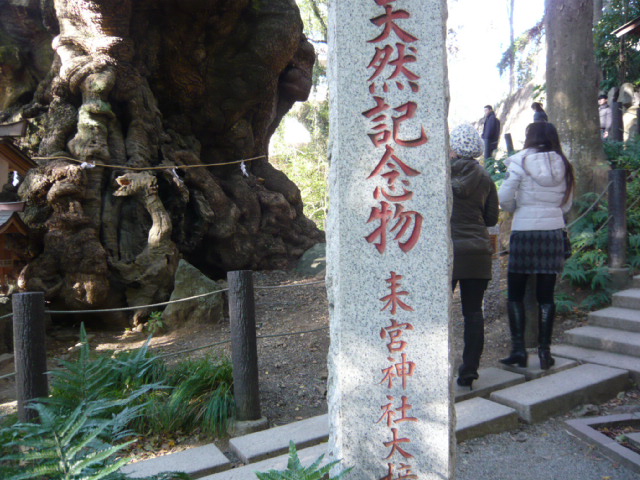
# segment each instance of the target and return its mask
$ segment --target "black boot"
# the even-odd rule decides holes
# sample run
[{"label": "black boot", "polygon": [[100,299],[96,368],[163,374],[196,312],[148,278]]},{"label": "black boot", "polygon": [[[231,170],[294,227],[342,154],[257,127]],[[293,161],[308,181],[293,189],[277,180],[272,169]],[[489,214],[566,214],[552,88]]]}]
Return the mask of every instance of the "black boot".
[{"label": "black boot", "polygon": [[473,381],[478,378],[478,370],[481,356],[483,351],[484,339],[484,321],[483,314],[480,310],[464,317],[464,337],[463,362],[458,371],[458,377],[457,381],[458,385],[471,387]]},{"label": "black boot", "polygon": [[538,319],[539,323],[538,353],[540,361],[540,368],[543,370],[547,370],[556,363],[551,355],[550,350],[551,340],[555,315],[555,304],[540,304],[538,310],[539,315]]},{"label": "black boot", "polygon": [[525,347],[524,335],[525,327],[525,311],[523,302],[508,301],[508,311],[509,325],[511,334],[512,348],[511,352],[509,356],[498,361],[506,365],[516,365],[523,368],[527,366],[527,353]]}]

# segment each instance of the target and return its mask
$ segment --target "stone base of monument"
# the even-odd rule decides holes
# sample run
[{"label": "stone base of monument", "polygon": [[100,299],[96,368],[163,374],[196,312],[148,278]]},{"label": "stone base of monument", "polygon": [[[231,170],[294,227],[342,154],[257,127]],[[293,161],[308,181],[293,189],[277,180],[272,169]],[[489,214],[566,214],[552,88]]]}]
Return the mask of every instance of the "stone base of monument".
[{"label": "stone base of monument", "polygon": [[262,417],[256,420],[236,421],[231,424],[227,430],[227,432],[230,436],[237,437],[243,436],[251,433],[263,431],[269,428],[269,422],[266,417]]},{"label": "stone base of monument", "polygon": [[499,367],[507,371],[522,375],[526,378],[527,381],[539,378],[572,368],[578,365],[578,362],[566,358],[554,357],[555,361],[555,365],[547,370],[541,370],[538,357],[537,352],[529,352],[528,366],[524,368],[499,364]]},{"label": "stone base of monument", "polygon": [[495,392],[490,395],[490,400],[515,409],[522,420],[528,423],[540,422],[552,416],[566,412],[579,405],[587,403],[600,403],[615,397],[617,393],[626,389],[629,384],[629,375],[627,371],[598,365],[587,364]]}]

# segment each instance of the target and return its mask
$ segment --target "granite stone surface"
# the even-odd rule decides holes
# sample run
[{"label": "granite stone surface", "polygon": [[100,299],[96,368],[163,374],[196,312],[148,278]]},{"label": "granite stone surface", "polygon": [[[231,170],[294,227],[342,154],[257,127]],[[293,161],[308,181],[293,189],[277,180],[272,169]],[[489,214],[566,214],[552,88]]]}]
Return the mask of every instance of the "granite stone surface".
[{"label": "granite stone surface", "polygon": [[329,354],[329,458],[342,460],[344,467],[354,467],[349,479],[399,478],[450,479],[455,446],[452,377],[449,345],[451,298],[450,271],[451,251],[449,233],[450,199],[447,120],[448,102],[445,41],[446,0],[401,0],[390,2],[329,2],[329,73],[331,137],[330,209],[327,227],[327,284],[331,322],[331,344]]}]

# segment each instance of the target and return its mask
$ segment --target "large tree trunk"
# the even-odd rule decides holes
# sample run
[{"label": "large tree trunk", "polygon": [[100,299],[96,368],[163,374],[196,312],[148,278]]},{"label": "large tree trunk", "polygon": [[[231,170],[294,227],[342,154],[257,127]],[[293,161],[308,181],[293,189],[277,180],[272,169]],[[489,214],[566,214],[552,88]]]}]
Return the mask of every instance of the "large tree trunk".
[{"label": "large tree trunk", "polygon": [[594,52],[592,27],[593,13],[593,0],[545,0],[545,15],[547,42],[547,68],[546,75],[548,114],[551,122],[557,126],[564,151],[574,166],[577,180],[577,195],[589,192],[600,192],[607,185],[607,172],[608,168],[601,141],[597,106],[598,86]]},{"label": "large tree trunk", "polygon": [[[44,290],[48,299],[69,307],[79,308],[148,303],[168,298],[177,261],[180,255],[209,275],[221,277],[227,270],[283,268],[324,236],[304,215],[299,189],[267,160],[269,139],[282,118],[296,101],[306,100],[311,87],[311,71],[316,55],[305,37],[295,0],[3,0],[0,10],[0,109],[0,121],[29,119],[29,135],[23,144],[40,163],[23,181],[18,194],[29,203],[24,218],[33,233],[33,259],[21,273],[20,284],[26,290]],[[198,167],[136,171],[128,167]],[[259,157],[242,165],[225,163]],[[121,166],[88,168],[91,163]]]}]

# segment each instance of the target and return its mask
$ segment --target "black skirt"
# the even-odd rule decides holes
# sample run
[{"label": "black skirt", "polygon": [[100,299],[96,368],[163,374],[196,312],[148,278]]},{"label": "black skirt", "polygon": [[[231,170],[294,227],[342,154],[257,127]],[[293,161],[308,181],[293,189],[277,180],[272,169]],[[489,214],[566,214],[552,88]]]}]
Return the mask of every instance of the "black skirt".
[{"label": "black skirt", "polygon": [[555,230],[517,231],[512,232],[510,239],[510,251],[508,271],[513,273],[534,274],[538,273],[547,274],[561,274],[563,270],[565,261],[564,254],[564,243],[561,229]]}]

